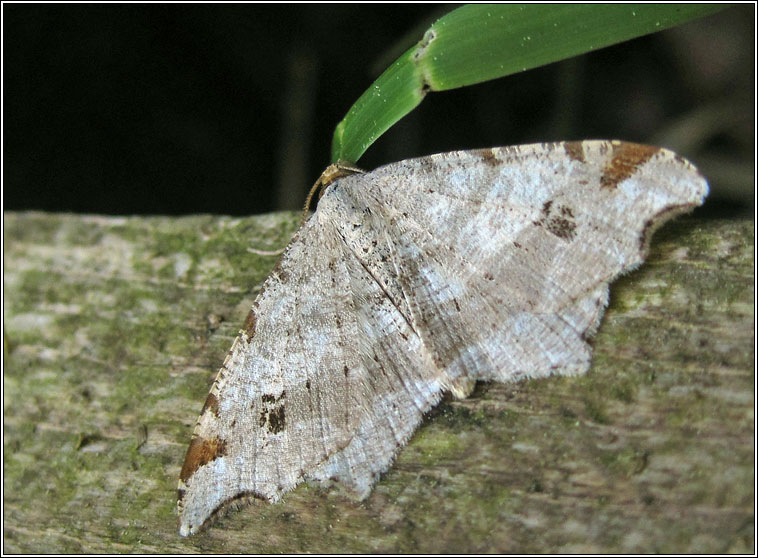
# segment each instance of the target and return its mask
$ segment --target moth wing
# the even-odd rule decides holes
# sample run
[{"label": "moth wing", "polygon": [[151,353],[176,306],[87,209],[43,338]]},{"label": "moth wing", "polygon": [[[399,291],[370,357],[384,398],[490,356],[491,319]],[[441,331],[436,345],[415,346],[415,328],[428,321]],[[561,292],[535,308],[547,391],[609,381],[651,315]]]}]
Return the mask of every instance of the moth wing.
[{"label": "moth wing", "polygon": [[357,203],[366,205],[365,227],[378,231],[389,251],[395,277],[390,280],[405,313],[435,362],[448,376],[447,385],[457,394],[473,380],[508,380],[552,374],[580,374],[589,368],[591,349],[586,340],[598,325],[608,299],[608,282],[643,262],[651,230],[667,219],[702,203],[708,189],[704,178],[686,161],[668,150],[620,142],[589,141],[573,143],[543,144],[442,154],[391,164],[373,172],[364,191],[345,185],[346,192],[361,192]]},{"label": "moth wing", "polygon": [[[442,376],[420,346],[420,339],[334,230],[327,206],[323,208],[300,229],[280,262],[265,283],[212,388],[198,422],[179,480],[180,532],[184,535],[196,532],[214,512],[228,502],[246,494],[273,502],[304,479],[339,480],[359,496],[367,495],[378,474],[386,470],[398,448],[406,442],[426,411],[440,398]],[[331,208],[349,221],[351,209],[336,205]]]},{"label": "moth wing", "polygon": [[609,281],[642,262],[651,230],[666,218],[701,203],[708,185],[691,165],[668,151],[625,143],[597,141],[574,144],[551,144],[443,154],[389,165],[368,174],[341,179],[327,188],[315,215],[302,227],[261,292],[213,387],[199,420],[181,475],[179,503],[182,535],[194,532],[225,502],[247,493],[273,502],[303,479],[337,479],[363,497],[445,388],[463,396],[474,379],[514,380],[520,377],[583,373],[589,366],[590,350],[585,338],[595,330],[606,304]]}]

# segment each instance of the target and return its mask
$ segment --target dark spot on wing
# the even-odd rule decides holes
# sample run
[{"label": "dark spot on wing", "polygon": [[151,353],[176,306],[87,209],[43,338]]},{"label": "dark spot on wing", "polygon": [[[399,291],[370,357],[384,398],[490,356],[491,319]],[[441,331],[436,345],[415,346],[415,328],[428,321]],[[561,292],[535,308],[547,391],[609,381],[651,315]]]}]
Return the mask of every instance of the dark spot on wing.
[{"label": "dark spot on wing", "polygon": [[[284,403],[278,403],[285,397],[286,391],[282,391],[278,398],[270,394],[265,394],[261,397],[262,407],[259,417],[259,427],[267,427],[269,432],[273,434],[281,432],[285,426],[285,407]],[[306,386],[309,388],[309,381]]]},{"label": "dark spot on wing", "polygon": [[267,426],[269,433],[276,434],[283,430],[285,426],[285,408],[283,404],[270,408],[264,408],[261,412],[259,419],[259,426],[262,428]]},{"label": "dark spot on wing", "polygon": [[552,217],[546,224],[547,230],[558,237],[566,240],[570,240],[574,237],[576,225],[573,221],[559,217]]},{"label": "dark spot on wing", "polygon": [[558,206],[556,211],[553,211],[553,200],[548,200],[543,204],[542,211],[542,216],[539,220],[532,222],[537,226],[543,227],[549,232],[557,237],[567,241],[572,240],[576,233],[576,224],[574,221],[574,212],[570,207],[563,205]]},{"label": "dark spot on wing", "polygon": [[564,142],[564,148],[565,152],[568,156],[572,160],[584,163],[586,162],[584,152],[583,146],[583,142]]},{"label": "dark spot on wing", "polygon": [[281,432],[285,426],[285,408],[283,404],[273,409],[269,414],[269,423],[268,428],[270,433],[275,434]]}]

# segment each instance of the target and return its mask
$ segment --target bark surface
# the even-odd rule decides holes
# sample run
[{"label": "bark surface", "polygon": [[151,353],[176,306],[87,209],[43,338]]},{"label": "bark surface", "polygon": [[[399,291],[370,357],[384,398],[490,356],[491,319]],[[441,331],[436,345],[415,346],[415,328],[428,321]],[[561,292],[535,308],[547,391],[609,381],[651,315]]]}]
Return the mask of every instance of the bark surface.
[{"label": "bark surface", "polygon": [[4,553],[218,552],[277,553],[307,552],[524,553],[698,553],[753,552],[754,548],[754,223],[750,221],[705,221],[684,217],[656,232],[646,264],[611,286],[611,303],[596,337],[592,370],[583,377],[536,380],[507,385],[480,383],[467,401],[444,400],[427,418],[367,500],[354,503],[337,489],[302,485],[274,506],[257,502],[216,522],[198,536],[182,540],[177,533],[176,483],[192,429],[210,385],[261,284],[278,259],[250,253],[249,248],[276,249],[286,244],[300,216],[287,213],[250,217],[127,218],[23,213],[4,213]]}]

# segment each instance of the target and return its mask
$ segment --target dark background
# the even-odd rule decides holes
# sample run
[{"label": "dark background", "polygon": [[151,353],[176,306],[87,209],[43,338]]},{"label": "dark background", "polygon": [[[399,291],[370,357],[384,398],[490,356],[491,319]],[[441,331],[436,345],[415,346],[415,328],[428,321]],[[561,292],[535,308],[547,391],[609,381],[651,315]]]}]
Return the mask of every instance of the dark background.
[{"label": "dark background", "polygon": [[[431,21],[455,7],[451,5],[171,5],[3,4],[4,111],[4,208],[115,214],[175,214],[208,213],[244,215],[300,206],[311,184],[329,162],[332,130],[359,96],[400,53],[418,40]],[[709,179],[713,189],[702,215],[753,215],[755,138],[754,7],[751,3],[672,29],[545,67],[471,87],[429,95],[420,106],[373,145],[359,163],[363,168],[434,152],[544,141],[599,138],[628,140],[667,146],[693,161]]]}]

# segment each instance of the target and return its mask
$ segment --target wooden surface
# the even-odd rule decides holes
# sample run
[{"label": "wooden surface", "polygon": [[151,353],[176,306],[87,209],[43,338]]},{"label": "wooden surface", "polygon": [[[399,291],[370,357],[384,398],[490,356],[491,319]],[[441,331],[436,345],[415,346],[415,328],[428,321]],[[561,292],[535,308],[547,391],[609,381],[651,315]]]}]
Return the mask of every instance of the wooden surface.
[{"label": "wooden surface", "polygon": [[750,221],[700,221],[686,216],[656,232],[647,264],[612,286],[611,306],[596,337],[593,367],[586,376],[502,384],[480,384],[468,401],[445,400],[431,414],[366,501],[356,503],[334,489],[303,485],[275,505],[257,503],[222,518],[198,536],[186,539],[178,537],[175,504],[177,478],[195,420],[217,370],[275,258],[253,255],[247,248],[275,249],[285,244],[299,217],[288,213],[236,219],[212,216],[180,218],[115,218],[27,213],[4,213],[4,552],[166,553],[187,552],[615,552],[714,553],[754,551],[754,223]]}]

